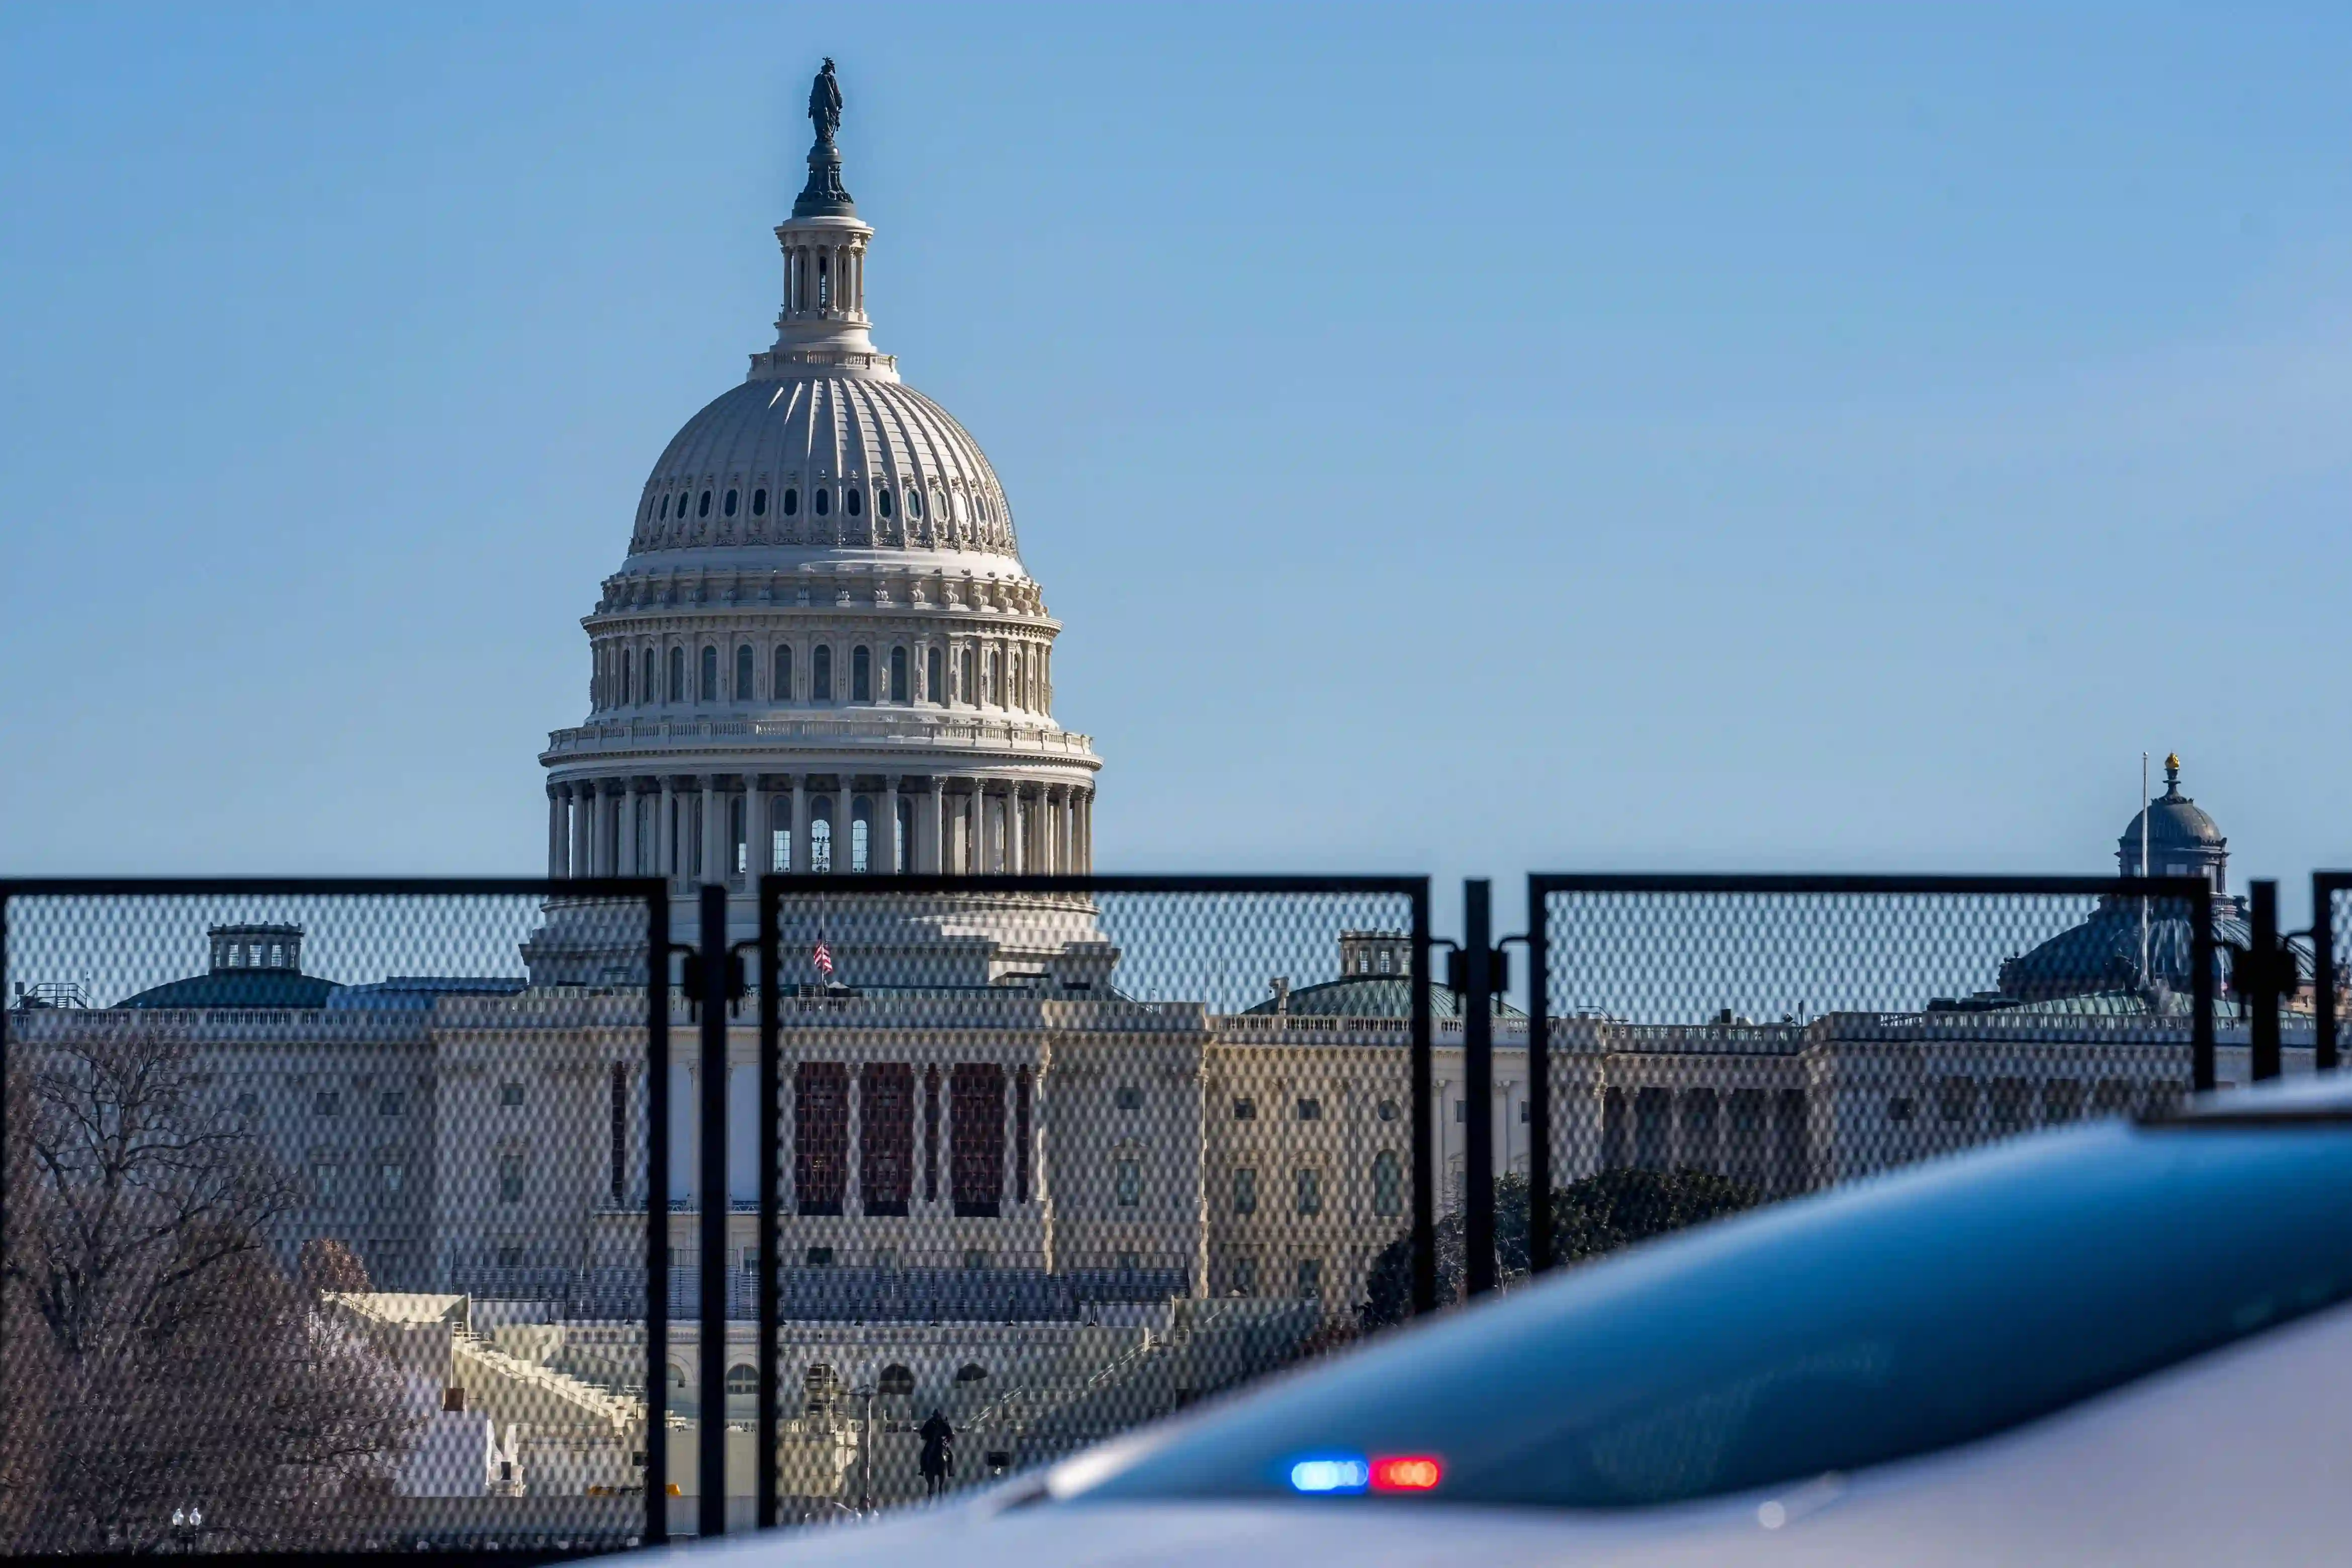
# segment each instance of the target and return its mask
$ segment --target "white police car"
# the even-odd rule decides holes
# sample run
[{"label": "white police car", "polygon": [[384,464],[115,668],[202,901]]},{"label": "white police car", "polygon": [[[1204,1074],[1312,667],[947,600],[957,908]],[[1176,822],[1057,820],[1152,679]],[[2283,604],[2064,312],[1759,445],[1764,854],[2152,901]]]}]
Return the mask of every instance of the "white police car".
[{"label": "white police car", "polygon": [[2040,1134],[1669,1238],[1427,1324],[1010,1482],[971,1501],[845,1529],[794,1531],[696,1547],[696,1555],[778,1565],[927,1563],[974,1568],[1181,1563],[1213,1568],[1475,1564],[2286,1563],[2352,1561],[2352,1079],[2214,1095],[2161,1122],[2098,1124]]}]

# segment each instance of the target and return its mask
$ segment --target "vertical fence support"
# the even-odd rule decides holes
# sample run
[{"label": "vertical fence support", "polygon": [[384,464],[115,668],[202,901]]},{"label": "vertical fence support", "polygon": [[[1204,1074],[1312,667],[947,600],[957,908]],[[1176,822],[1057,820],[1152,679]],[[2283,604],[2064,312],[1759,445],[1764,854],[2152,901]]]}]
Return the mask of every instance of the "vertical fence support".
[{"label": "vertical fence support", "polygon": [[1476,1297],[1496,1288],[1493,1080],[1491,883],[1482,878],[1465,882],[1463,1010],[1465,1066],[1464,1076],[1465,1165],[1464,1226],[1465,1293]]},{"label": "vertical fence support", "polygon": [[1436,1311],[1434,1123],[1431,999],[1434,977],[1431,968],[1433,945],[1427,881],[1423,879],[1413,904],[1410,1011],[1409,1069],[1412,1117],[1411,1138],[1412,1170],[1410,1270],[1411,1312],[1417,1316]]},{"label": "vertical fence support", "polygon": [[2284,967],[2292,961],[2280,945],[2276,881],[2254,880],[2250,883],[2250,936],[2247,950],[2241,960],[2246,973],[2239,977],[2236,988],[2249,1011],[2250,1077],[2257,1082],[2279,1077],[2283,1071],[2280,1006],[2289,977]]},{"label": "vertical fence support", "polygon": [[698,1422],[698,1532],[707,1539],[726,1532],[725,1461],[728,1285],[727,1232],[730,1209],[727,1152],[727,1009],[729,1005],[726,888],[708,883],[700,888],[700,925],[697,992],[700,1008],[698,1214],[700,1313],[698,1339],[700,1396]]},{"label": "vertical fence support", "polygon": [[1528,1124],[1528,1266],[1531,1278],[1553,1267],[1553,1249],[1550,1160],[1552,1145],[1550,1096],[1548,901],[1538,883],[1529,878],[1528,915],[1528,1010],[1527,1110]]},{"label": "vertical fence support", "polygon": [[2209,893],[2195,899],[2191,906],[2192,1054],[2192,1090],[2201,1092],[2212,1091],[2217,1085],[2215,1029],[2217,946],[2212,916],[2213,899]]},{"label": "vertical fence support", "polygon": [[671,1007],[669,904],[666,890],[648,900],[646,1104],[646,1221],[645,1262],[646,1331],[646,1406],[644,1542],[650,1547],[668,1542],[668,1462],[666,1403],[667,1384],[670,1116],[668,1025]]},{"label": "vertical fence support", "polygon": [[780,1261],[777,1251],[780,1235],[781,1176],[780,946],[779,905],[773,890],[763,878],[760,884],[758,921],[759,1089],[759,1245],[757,1276],[758,1402],[755,1433],[755,1525],[763,1531],[778,1524],[777,1455],[779,1433],[780,1369],[778,1361]]},{"label": "vertical fence support", "polygon": [[2315,1071],[2331,1071],[2338,1066],[2336,1031],[2336,965],[2335,956],[2334,892],[2340,883],[2321,873],[2312,877],[2314,1019],[2315,1025]]}]

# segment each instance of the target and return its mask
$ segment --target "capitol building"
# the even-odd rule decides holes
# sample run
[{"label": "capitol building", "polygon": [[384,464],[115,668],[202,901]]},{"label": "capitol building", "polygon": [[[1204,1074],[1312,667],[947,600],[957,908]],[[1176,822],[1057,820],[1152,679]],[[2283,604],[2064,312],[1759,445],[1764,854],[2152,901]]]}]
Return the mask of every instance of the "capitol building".
[{"label": "capitol building", "polygon": [[[662,450],[616,534],[627,546],[584,615],[587,713],[544,745],[548,876],[665,878],[675,936],[690,941],[702,884],[727,887],[731,940],[753,937],[759,878],[771,871],[825,874],[840,893],[789,902],[785,939],[800,956],[823,942],[834,972],[794,974],[782,1007],[780,1138],[788,1384],[807,1394],[787,1433],[792,1496],[838,1499],[849,1479],[849,1389],[885,1396],[887,1487],[915,1487],[909,1416],[939,1406],[1009,1463],[1049,1454],[1281,1361],[1361,1301],[1373,1260],[1406,1227],[1412,988],[1431,988],[1440,1207],[1453,1202],[1470,1117],[1490,1117],[1498,1163],[1526,1168],[1527,1019],[1497,1017],[1492,1103],[1463,1104],[1462,1018],[1390,917],[1333,925],[1300,950],[1231,953],[1249,998],[1154,995],[1135,978],[1137,936],[1082,896],[890,894],[889,873],[1090,873],[1100,757],[1054,715],[1056,620],[1020,557],[1013,504],[975,438],[877,346],[865,262],[878,235],[847,192],[831,124],[821,115],[806,186],[775,231],[781,298],[772,341]],[[319,933],[283,910],[187,931],[188,975],[87,1005],[13,1008],[13,1039],[35,1051],[124,1027],[168,1031],[205,1096],[303,1183],[282,1242],[341,1241],[370,1273],[369,1330],[455,1388],[518,1484],[572,1493],[622,1484],[641,1429],[647,1126],[643,911],[556,896],[512,945],[453,977],[315,972]],[[1554,1023],[1552,1173],[1562,1182],[1620,1166],[1709,1167],[1772,1194],[1802,1191],[2049,1121],[2151,1103],[2188,1082],[2185,923],[2154,933],[2109,910],[1982,975],[1980,994],[1899,1010],[1645,1021],[1600,1007]],[[700,1206],[725,1203],[744,1320],[757,1260],[758,1035],[750,1009],[730,1026],[728,1191],[699,1191],[693,1031],[682,996],[672,1019],[670,1410],[699,1420],[691,1296]],[[2173,782],[2119,842],[2120,869],[2207,875],[2227,920],[2225,840]],[[746,1321],[729,1342],[730,1417],[749,1419],[752,1346]]]}]

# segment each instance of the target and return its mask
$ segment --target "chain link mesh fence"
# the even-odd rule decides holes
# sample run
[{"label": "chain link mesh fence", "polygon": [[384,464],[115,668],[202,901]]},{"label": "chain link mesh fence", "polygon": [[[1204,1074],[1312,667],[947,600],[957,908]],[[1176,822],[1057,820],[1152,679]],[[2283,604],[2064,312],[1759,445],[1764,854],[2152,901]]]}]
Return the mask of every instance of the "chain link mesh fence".
[{"label": "chain link mesh fence", "polygon": [[[2163,1108],[2200,1085],[2200,1052],[2212,1072],[2217,922],[2237,913],[2196,880],[1885,879],[1536,877],[1530,881],[1530,922],[1547,1050],[1532,1052],[1527,1016],[1497,1019],[1495,1103],[1499,1270],[1506,1280],[1544,1259],[1562,1264],[1665,1228],[1840,1184],[2048,1125]],[[1441,1164],[1454,1181],[1465,1105],[1439,1051]],[[1459,1279],[1458,1247],[1447,1233],[1439,1244],[1448,1280]],[[2241,1042],[2222,1051],[2225,1078],[2244,1079]],[[1550,1203],[1538,1211],[1530,1190],[1548,1186]],[[1539,1074],[1549,1096],[1528,1092]]]},{"label": "chain link mesh fence", "polygon": [[[775,1188],[772,1347],[781,1402],[769,1447],[778,1519],[824,1520],[918,1500],[1049,1460],[1339,1344],[1406,1308],[1402,1243],[1413,1220],[1414,1043],[1452,997],[1433,991],[1415,957],[1427,927],[1426,883],[908,879],[845,897],[822,881],[771,879]],[[730,1325],[730,1398],[757,1438],[755,1324]],[[760,1171],[730,1154],[730,1205],[755,1204]],[[761,1240],[754,1215],[731,1231],[756,1288]],[[757,1040],[737,1030],[730,1071],[755,1073]],[[757,1134],[746,1098],[739,1145]]]},{"label": "chain link mesh fence", "polygon": [[625,884],[480,885],[20,884],[0,891],[5,941],[5,1232],[0,1235],[0,1538],[12,1552],[602,1549],[640,1540],[647,1520],[648,1296],[649,1077],[663,1051],[645,978],[659,895]]}]

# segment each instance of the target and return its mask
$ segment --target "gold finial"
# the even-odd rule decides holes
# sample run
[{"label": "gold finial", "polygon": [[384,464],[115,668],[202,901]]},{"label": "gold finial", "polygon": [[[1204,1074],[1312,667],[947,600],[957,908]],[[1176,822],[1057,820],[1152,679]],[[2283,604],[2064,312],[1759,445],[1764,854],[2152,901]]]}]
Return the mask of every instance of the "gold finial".
[{"label": "gold finial", "polygon": [[2168,772],[2177,772],[2181,766],[2178,752],[2168,753],[2166,761],[2166,766]]}]

